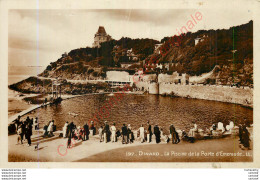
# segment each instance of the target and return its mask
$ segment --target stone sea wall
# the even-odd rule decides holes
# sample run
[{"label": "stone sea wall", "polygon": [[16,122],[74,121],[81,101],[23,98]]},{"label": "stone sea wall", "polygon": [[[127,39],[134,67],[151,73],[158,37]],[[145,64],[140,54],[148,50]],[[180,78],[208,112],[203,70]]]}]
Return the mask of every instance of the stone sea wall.
[{"label": "stone sea wall", "polygon": [[253,89],[247,87],[243,88],[231,87],[227,86],[223,86],[205,85],[207,86],[199,85],[184,85],[176,84],[164,83],[160,83],[159,86],[159,94],[172,94],[176,96],[183,97],[194,98],[198,99],[211,100],[224,102],[233,103],[239,104],[251,107],[253,107]]}]

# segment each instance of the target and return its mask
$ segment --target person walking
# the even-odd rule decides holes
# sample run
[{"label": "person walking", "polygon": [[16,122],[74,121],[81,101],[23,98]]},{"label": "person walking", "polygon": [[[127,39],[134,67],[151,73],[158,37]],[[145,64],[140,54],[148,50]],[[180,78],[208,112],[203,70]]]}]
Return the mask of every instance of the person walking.
[{"label": "person walking", "polygon": [[116,142],[116,130],[115,123],[111,126],[112,138],[112,142]]},{"label": "person walking", "polygon": [[154,129],[154,133],[156,137],[156,142],[157,144],[160,143],[160,130],[157,124],[156,126],[155,124]]},{"label": "person walking", "polygon": [[149,120],[147,123],[148,127],[147,132],[147,142],[149,142],[149,144],[152,140],[152,128],[149,122]]},{"label": "person walking", "polygon": [[126,128],[125,124],[123,124],[122,131],[122,144],[127,144],[127,126]]},{"label": "person walking", "polygon": [[140,135],[141,142],[142,144],[145,140],[145,131],[142,123],[140,129],[139,127]]}]

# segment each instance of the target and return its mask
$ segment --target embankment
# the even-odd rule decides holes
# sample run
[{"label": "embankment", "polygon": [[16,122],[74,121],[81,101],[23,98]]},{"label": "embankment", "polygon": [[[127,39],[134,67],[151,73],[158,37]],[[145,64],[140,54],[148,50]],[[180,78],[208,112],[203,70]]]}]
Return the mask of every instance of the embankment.
[{"label": "embankment", "polygon": [[232,103],[239,104],[250,107],[253,107],[253,89],[247,87],[243,88],[232,87],[228,86],[224,86],[206,85],[207,86],[199,85],[184,85],[176,84],[164,83],[160,83],[159,86],[159,94],[170,94],[181,97],[184,97],[200,99],[218,101]]}]

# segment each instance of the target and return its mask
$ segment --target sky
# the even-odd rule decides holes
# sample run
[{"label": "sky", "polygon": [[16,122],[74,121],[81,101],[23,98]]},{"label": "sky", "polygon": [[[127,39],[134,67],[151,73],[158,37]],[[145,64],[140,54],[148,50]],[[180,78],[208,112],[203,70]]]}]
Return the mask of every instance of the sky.
[{"label": "sky", "polygon": [[122,37],[139,38],[152,38],[160,41],[163,37],[176,35],[178,30],[183,26],[187,26],[187,22],[194,17],[196,12],[202,13],[202,20],[198,21],[190,31],[195,32],[202,29],[227,29],[233,26],[244,24],[252,20],[252,13],[248,10],[244,9],[228,11],[220,11],[211,9],[205,10],[187,9],[165,9],[161,10],[153,9],[144,10],[122,9],[104,9],[102,10],[9,10],[8,21],[8,44],[9,66],[46,66],[51,62],[56,61],[64,52],[68,52],[73,49],[90,46],[91,47],[94,40],[94,35],[97,31],[99,26],[104,26],[107,33],[117,40]]}]

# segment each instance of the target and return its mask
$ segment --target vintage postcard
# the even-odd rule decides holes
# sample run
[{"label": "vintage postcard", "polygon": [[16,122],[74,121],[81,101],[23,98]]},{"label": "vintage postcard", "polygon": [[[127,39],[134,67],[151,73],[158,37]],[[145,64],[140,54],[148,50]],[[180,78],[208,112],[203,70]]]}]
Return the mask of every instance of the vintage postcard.
[{"label": "vintage postcard", "polygon": [[1,164],[12,167],[20,167],[24,164],[28,167],[109,167],[111,162],[113,167],[176,167],[176,162],[182,167],[259,167],[259,142],[256,137],[259,132],[257,90],[257,49],[258,45],[257,36],[259,1],[237,1],[223,2],[191,1],[183,2],[157,1],[124,3],[115,1],[83,1],[73,6],[71,1],[50,2],[33,1],[14,3],[2,0],[1,25],[1,48],[5,55],[2,60],[1,73],[6,77],[1,83],[1,132],[1,138],[4,143],[1,147],[3,157]]}]

